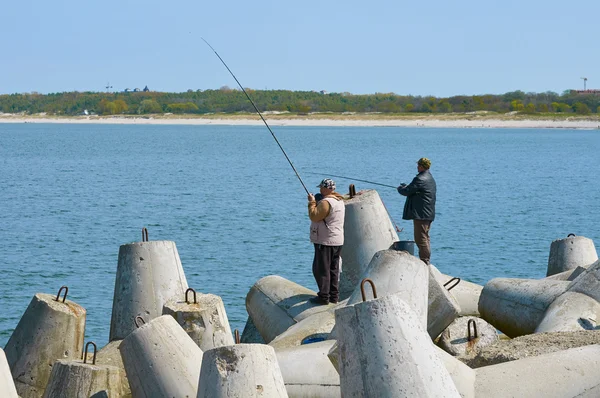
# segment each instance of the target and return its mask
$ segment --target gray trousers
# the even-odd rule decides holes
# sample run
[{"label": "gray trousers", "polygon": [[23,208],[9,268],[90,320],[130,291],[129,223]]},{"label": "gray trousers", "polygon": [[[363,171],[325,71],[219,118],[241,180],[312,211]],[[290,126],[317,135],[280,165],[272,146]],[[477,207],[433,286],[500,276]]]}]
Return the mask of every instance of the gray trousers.
[{"label": "gray trousers", "polygon": [[430,238],[429,233],[432,221],[426,220],[413,220],[414,228],[414,238],[415,242],[419,249],[419,258],[428,265],[430,262],[431,251],[430,244]]}]

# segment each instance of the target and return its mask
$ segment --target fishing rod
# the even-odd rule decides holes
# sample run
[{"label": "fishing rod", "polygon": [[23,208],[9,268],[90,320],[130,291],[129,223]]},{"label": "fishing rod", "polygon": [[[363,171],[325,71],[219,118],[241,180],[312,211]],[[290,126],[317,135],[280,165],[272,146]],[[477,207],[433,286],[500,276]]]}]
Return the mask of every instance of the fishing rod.
[{"label": "fishing rod", "polygon": [[[355,178],[336,175],[328,174],[329,176],[334,177],[363,182],[376,185],[397,189],[397,187],[385,184],[369,181]],[[313,174],[321,174],[319,173],[308,172],[306,173]]]},{"label": "fishing rod", "polygon": [[235,80],[240,88],[246,96],[262,120],[286,158],[296,175],[305,190],[307,194],[311,194],[310,193],[303,182],[299,174],[291,161],[275,135],[268,124],[259,110],[239,81],[221,57],[211,45],[203,38],[202,39],[213,51],[229,72]]}]

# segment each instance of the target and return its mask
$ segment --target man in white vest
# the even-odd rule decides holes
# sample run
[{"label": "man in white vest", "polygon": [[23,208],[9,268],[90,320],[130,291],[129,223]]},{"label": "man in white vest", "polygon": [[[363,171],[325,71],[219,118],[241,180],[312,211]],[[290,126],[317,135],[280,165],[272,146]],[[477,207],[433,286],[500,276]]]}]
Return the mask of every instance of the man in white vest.
[{"label": "man in white vest", "polygon": [[318,185],[322,199],[317,203],[314,195],[308,193],[308,214],[311,221],[310,232],[310,240],[314,245],[315,251],[313,263],[313,274],[319,290],[317,297],[311,299],[310,301],[317,304],[337,303],[339,299],[339,283],[342,247],[344,242],[344,229],[345,205],[342,196],[335,191],[336,186],[333,180],[326,178]]}]

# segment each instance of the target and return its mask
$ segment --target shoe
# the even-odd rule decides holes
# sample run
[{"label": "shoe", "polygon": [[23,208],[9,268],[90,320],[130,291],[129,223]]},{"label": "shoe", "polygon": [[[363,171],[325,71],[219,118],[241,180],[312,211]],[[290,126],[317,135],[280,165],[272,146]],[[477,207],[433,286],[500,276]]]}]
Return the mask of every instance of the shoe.
[{"label": "shoe", "polygon": [[309,303],[310,302],[314,304],[321,305],[328,305],[329,303],[329,302],[322,299],[317,296],[309,299]]},{"label": "shoe", "polygon": [[338,302],[338,300],[337,299],[333,300],[335,299],[330,299],[329,302],[331,304],[337,304]]}]

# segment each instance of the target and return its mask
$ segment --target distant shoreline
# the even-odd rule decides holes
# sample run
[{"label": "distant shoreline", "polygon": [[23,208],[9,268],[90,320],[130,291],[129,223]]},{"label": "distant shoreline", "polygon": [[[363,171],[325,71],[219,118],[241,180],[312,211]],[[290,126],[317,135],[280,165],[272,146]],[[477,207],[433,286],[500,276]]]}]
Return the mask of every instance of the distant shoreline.
[{"label": "distant shoreline", "polygon": [[[418,127],[441,128],[524,128],[547,129],[600,129],[600,116],[592,115],[584,116],[568,115],[545,118],[539,115],[507,114],[492,114],[485,112],[456,114],[437,114],[427,115],[423,114],[407,115],[366,114],[311,114],[305,115],[283,114],[263,114],[268,124],[274,126],[294,126],[347,127]],[[10,114],[0,113],[0,123],[71,124],[126,124],[149,125],[233,125],[246,126],[263,125],[262,120],[256,114],[215,114],[199,116],[187,115],[142,115],[95,116],[57,116]]]}]

